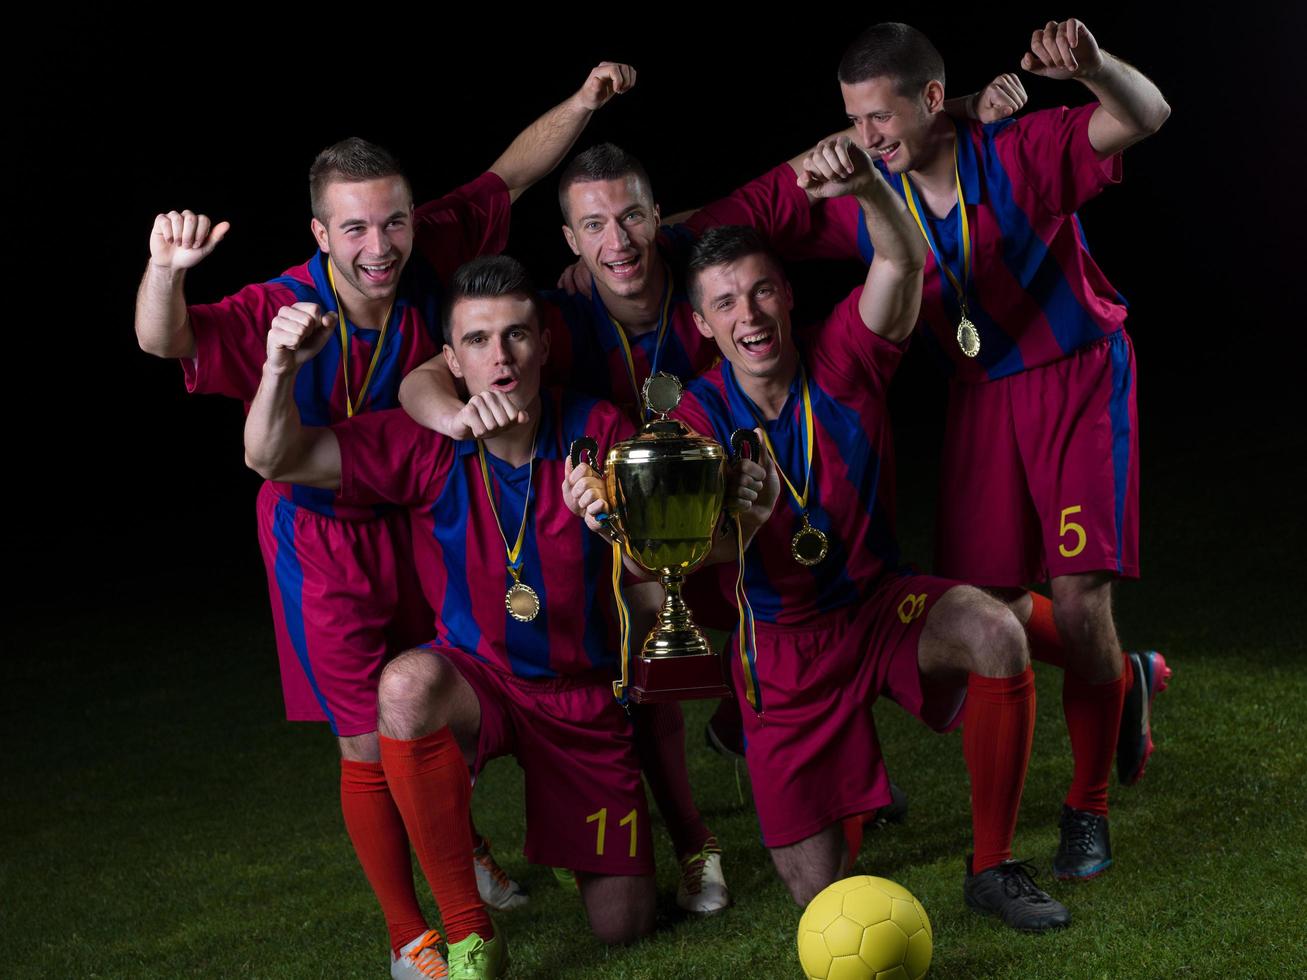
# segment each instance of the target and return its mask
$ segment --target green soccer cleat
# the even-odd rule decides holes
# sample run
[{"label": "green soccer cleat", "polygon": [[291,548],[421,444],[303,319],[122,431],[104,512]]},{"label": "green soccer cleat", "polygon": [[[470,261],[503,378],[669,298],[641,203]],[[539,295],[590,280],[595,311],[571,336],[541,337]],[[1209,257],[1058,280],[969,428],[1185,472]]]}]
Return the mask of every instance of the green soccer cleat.
[{"label": "green soccer cleat", "polygon": [[488,941],[483,941],[477,933],[471,933],[464,939],[448,946],[447,951],[449,980],[493,980],[503,975],[507,969],[509,960],[506,943],[502,936],[498,934]]}]

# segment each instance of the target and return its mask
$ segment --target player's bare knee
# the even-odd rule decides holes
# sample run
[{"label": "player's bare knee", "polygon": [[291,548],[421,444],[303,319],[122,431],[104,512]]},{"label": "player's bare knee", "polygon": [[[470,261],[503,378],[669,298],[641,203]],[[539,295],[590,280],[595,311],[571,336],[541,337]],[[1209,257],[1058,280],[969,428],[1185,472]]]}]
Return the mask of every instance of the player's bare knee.
[{"label": "player's bare knee", "polygon": [[966,662],[958,665],[973,673],[989,677],[1006,677],[1021,673],[1029,664],[1028,648],[1023,627],[1011,609],[1004,603],[975,589],[958,590],[947,594],[945,598],[953,598],[956,591],[957,608],[950,620]]},{"label": "player's bare knee", "polygon": [[387,664],[382,673],[378,687],[378,705],[379,727],[382,734],[392,738],[414,738],[425,734],[426,722],[438,704],[442,691],[450,686],[451,679],[448,675],[455,669],[444,660],[425,651],[415,650],[402,654]]}]

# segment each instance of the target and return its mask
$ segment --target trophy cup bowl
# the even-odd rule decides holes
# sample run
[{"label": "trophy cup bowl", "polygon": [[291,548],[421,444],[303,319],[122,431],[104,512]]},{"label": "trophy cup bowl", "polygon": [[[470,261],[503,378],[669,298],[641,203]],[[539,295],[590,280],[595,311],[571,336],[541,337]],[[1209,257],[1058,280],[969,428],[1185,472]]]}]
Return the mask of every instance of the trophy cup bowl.
[{"label": "trophy cup bowl", "polygon": [[[662,582],[665,598],[654,625],[631,664],[630,697],[637,702],[728,697],[721,660],[694,621],[680,591],[684,578],[701,564],[710,552],[725,497],[727,452],[719,443],[692,432],[682,423],[664,416],[647,423],[634,438],[609,448],[601,471],[613,512],[608,520],[625,554],[642,569]],[[655,375],[646,385],[645,397],[654,410],[664,414],[679,401],[679,382],[667,375]],[[593,466],[599,457],[596,441],[587,436],[572,443],[571,458],[574,467],[588,450]],[[756,435],[744,429],[732,436],[733,449],[747,441],[756,459],[759,452]],[[668,393],[659,403],[656,383],[675,386],[674,399]]]}]

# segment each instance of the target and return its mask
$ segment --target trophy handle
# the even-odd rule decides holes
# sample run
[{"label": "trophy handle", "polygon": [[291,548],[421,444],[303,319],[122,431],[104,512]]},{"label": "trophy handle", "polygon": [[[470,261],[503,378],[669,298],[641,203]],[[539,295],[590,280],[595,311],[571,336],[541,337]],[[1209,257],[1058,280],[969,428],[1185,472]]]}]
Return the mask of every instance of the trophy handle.
[{"label": "trophy handle", "polygon": [[730,437],[731,453],[732,460],[740,458],[742,445],[747,445],[750,450],[749,458],[756,462],[761,458],[762,449],[760,440],[754,430],[741,428],[734,431]]},{"label": "trophy handle", "polygon": [[602,464],[599,458],[597,441],[592,437],[585,436],[575,439],[570,445],[570,460],[573,468],[582,463],[584,453],[588,450],[590,457],[590,464],[595,470],[598,475],[603,475],[601,468]]}]

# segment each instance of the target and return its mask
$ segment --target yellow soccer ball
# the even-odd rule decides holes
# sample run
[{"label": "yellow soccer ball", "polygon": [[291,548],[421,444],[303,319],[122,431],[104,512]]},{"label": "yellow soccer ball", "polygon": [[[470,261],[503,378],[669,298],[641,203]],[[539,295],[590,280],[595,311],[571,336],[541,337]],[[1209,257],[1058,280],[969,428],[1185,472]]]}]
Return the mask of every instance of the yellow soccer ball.
[{"label": "yellow soccer ball", "polygon": [[851,877],[831,884],[813,899],[800,918],[797,936],[799,962],[809,980],[915,980],[926,975],[932,956],[932,928],[924,908],[908,890],[888,879],[865,875]]}]

